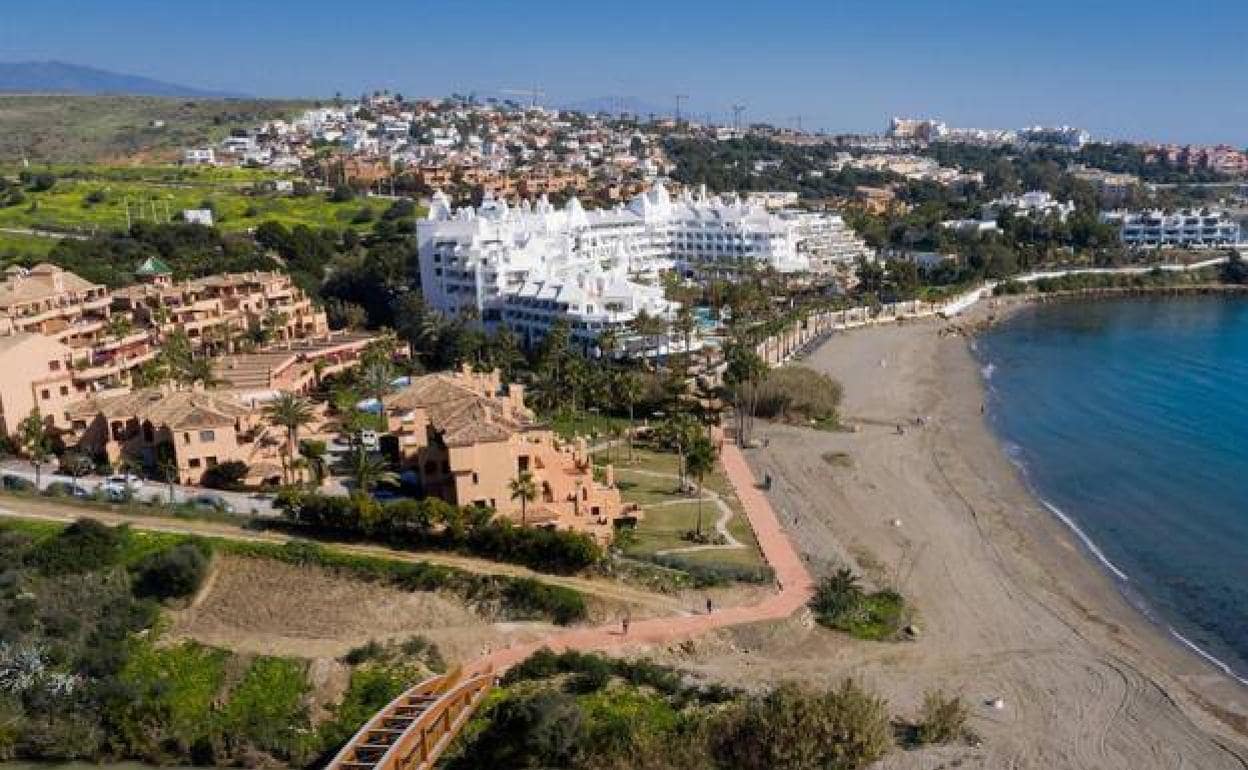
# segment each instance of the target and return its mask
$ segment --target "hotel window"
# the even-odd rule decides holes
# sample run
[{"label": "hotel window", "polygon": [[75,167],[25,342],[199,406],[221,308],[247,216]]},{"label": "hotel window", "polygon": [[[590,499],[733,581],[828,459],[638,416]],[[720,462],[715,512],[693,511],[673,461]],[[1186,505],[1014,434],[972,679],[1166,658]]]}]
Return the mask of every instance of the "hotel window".
[{"label": "hotel window", "polygon": [[60,395],[65,396],[69,395],[69,390],[68,386],[61,386],[60,389]]},{"label": "hotel window", "polygon": [[193,458],[188,461],[189,468],[199,468],[201,465],[201,460],[198,458]]},{"label": "hotel window", "polygon": [[59,371],[61,367],[60,360],[53,360],[49,362],[49,369],[52,371]]},{"label": "hotel window", "polygon": [[45,389],[44,388],[41,392],[41,397],[45,400],[49,399],[50,398],[50,394],[49,390]]},{"label": "hotel window", "polygon": [[210,442],[215,440],[215,431],[211,430],[200,430],[199,433],[199,440],[202,442]]}]

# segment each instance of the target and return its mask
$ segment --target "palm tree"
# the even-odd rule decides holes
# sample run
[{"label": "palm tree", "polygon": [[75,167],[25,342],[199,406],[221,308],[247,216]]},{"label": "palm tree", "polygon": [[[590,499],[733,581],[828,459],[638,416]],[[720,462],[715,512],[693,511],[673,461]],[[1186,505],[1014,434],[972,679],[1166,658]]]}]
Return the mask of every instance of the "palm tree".
[{"label": "palm tree", "polygon": [[703,484],[705,476],[714,467],[715,457],[715,446],[706,435],[699,433],[690,443],[686,450],[685,457],[685,472],[695,480],[697,487],[697,514],[696,535],[700,538],[702,533],[703,517]]},{"label": "palm tree", "polygon": [[537,487],[533,474],[528,470],[518,472],[518,476],[509,482],[510,500],[519,501],[521,506],[522,526],[527,525],[527,504],[537,499]]},{"label": "palm tree", "polygon": [[327,452],[326,442],[306,440],[300,443],[299,452],[307,467],[311,473],[314,484],[318,487],[323,483],[328,471]]},{"label": "palm tree", "polygon": [[28,416],[19,422],[17,431],[19,446],[26,455],[35,472],[35,484],[37,490],[40,486],[41,476],[41,469],[51,453],[52,434],[39,409],[35,407]]},{"label": "palm tree", "polygon": [[631,462],[634,458],[633,435],[634,431],[634,410],[636,402],[641,397],[642,383],[637,373],[632,370],[625,369],[619,372],[613,384],[617,398],[625,404],[628,412],[629,422],[628,436],[629,458]]},{"label": "palm tree", "polygon": [[221,380],[216,377],[215,371],[212,361],[206,358],[200,358],[189,361],[178,377],[189,384],[200,383],[206,388],[210,388],[220,384]]},{"label": "palm tree", "polygon": [[350,456],[349,472],[357,492],[366,494],[380,484],[397,484],[399,479],[398,475],[392,471],[384,458],[370,454],[363,446],[357,446]]},{"label": "palm tree", "polygon": [[312,422],[313,418],[313,411],[309,402],[296,394],[284,392],[266,406],[264,410],[264,414],[272,424],[285,428],[287,432],[287,455],[293,459],[298,446],[298,433],[300,428]]},{"label": "palm tree", "polygon": [[381,427],[383,432],[388,431],[388,421],[385,408],[384,400],[394,389],[395,369],[388,361],[377,360],[368,364],[361,370],[358,381],[360,389],[364,395],[377,401],[380,407]]}]

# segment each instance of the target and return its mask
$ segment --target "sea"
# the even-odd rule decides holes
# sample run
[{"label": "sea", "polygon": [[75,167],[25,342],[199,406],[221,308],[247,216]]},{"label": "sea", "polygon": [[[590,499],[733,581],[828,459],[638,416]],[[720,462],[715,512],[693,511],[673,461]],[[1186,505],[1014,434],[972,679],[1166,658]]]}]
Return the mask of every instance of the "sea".
[{"label": "sea", "polygon": [[1182,644],[1248,686],[1248,299],[1199,297],[1080,301],[1029,306],[977,339],[974,346],[987,383],[989,419],[1007,453],[1043,504],[1072,531],[1134,605]]}]

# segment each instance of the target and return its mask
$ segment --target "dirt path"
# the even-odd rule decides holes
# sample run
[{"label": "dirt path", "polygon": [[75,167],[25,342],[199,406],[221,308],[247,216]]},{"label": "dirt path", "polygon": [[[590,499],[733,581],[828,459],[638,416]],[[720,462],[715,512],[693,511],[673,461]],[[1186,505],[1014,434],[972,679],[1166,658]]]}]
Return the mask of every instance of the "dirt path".
[{"label": "dirt path", "polygon": [[[545,583],[567,587],[608,602],[628,605],[643,615],[685,613],[692,611],[686,600],[639,589],[617,581],[540,573],[525,567],[441,552],[417,552],[394,549],[383,546],[330,543],[336,551],[406,562],[424,562],[460,568],[476,573],[531,578]],[[49,501],[6,496],[0,499],[0,516],[61,522],[70,522],[83,517],[90,517],[109,524],[128,524],[138,530],[213,537],[246,542],[285,543],[293,539],[288,535],[258,531],[248,531],[230,523],[126,514],[91,508],[81,508]]]}]

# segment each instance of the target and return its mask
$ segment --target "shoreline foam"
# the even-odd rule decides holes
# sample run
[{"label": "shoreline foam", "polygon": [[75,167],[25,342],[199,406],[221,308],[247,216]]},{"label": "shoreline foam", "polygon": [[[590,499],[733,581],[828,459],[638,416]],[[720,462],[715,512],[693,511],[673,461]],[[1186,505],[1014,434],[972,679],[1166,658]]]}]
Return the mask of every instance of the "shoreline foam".
[{"label": "shoreline foam", "polygon": [[[890,581],[918,607],[923,632],[915,644],[884,648],[834,638],[807,662],[788,650],[773,676],[811,678],[851,675],[866,677],[895,702],[914,703],[931,687],[954,688],[973,698],[1006,695],[1007,717],[984,713],[973,724],[984,737],[985,754],[966,760],[967,767],[1159,768],[1172,766],[1177,754],[1192,766],[1242,769],[1248,762],[1248,691],[1208,654],[1202,655],[1132,601],[1129,575],[1106,557],[1103,565],[1086,541],[1036,494],[981,410],[990,390],[970,336],[955,333],[964,319],[876,327],[837,335],[802,362],[842,380],[846,395],[843,412],[857,431],[829,435],[787,426],[766,426],[771,448],[756,452],[756,470],[774,476],[773,506],[794,512],[790,534],[818,573],[825,574],[848,562],[875,582]],[[830,471],[819,458],[826,452],[847,452],[855,461],[849,470]],[[896,433],[896,424],[912,424],[916,415],[930,416],[923,426]],[[918,757],[888,767],[926,767]],[[974,314],[1003,310],[983,304]],[[885,357],[887,369],[868,365]]]},{"label": "shoreline foam", "polygon": [[[1090,535],[1079,526],[1075,518],[1047,499],[1031,477],[1026,464],[1019,457],[1025,450],[1008,441],[995,427],[992,432],[1004,455],[1019,472],[1025,486],[1039,504],[1078,539],[1089,556],[1120,583],[1119,588],[1124,599],[1150,623],[1177,641],[1187,651],[1194,653],[1238,684],[1248,687],[1248,671],[1242,674],[1232,666],[1196,643],[1179,631],[1163,614],[1146,594],[1126,588],[1136,585],[1128,573],[1113,562]],[[997,366],[985,357],[973,337],[968,339],[968,348],[980,367],[984,390],[995,395],[999,392],[991,386],[991,375]],[[1155,293],[1127,295],[1118,294],[1109,296],[1093,295],[1080,291],[1059,298],[1065,301],[1104,299],[1141,299],[1154,297]],[[1241,296],[1243,292],[1228,292],[1217,296]],[[1193,297],[1195,293],[1182,293],[1182,297]],[[1042,303],[1028,302],[1019,304],[1033,305]],[[1000,404],[1003,410],[1008,405]]]}]

